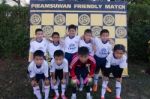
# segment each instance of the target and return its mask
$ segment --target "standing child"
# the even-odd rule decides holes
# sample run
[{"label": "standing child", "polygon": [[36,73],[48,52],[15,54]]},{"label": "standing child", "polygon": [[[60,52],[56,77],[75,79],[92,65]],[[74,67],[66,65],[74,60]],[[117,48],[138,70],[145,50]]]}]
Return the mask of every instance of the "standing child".
[{"label": "standing child", "polygon": [[90,92],[90,87],[92,83],[92,78],[94,75],[94,73],[96,65],[95,59],[91,56],[89,55],[89,51],[87,47],[80,47],[78,51],[78,55],[72,60],[70,68],[71,68],[71,74],[73,89],[73,93],[71,99],[75,99],[77,98],[76,95],[76,89],[80,84],[80,77],[84,78],[83,79],[83,82],[86,89],[86,99],[92,99]]},{"label": "standing child", "polygon": [[[112,47],[110,43],[108,42],[109,40],[109,31],[107,29],[103,29],[100,33],[100,38],[95,38],[95,42],[93,43],[95,43],[95,47],[96,49],[94,57],[96,61],[96,68],[94,78],[94,82],[93,91],[96,92],[98,87],[99,72],[101,68],[102,73],[102,77],[103,75],[106,63],[106,58],[112,51]],[[111,92],[111,91],[108,87],[107,89],[109,89],[108,91]]]},{"label": "standing child", "polygon": [[83,46],[88,48],[89,50],[90,55],[93,56],[94,54],[93,45],[92,32],[90,29],[86,29],[84,33],[83,39],[81,39],[79,43],[79,47],[82,47]]},{"label": "standing child", "polygon": [[48,69],[49,69],[48,64],[44,59],[44,52],[40,51],[42,50],[38,50],[34,52],[33,56],[33,60],[29,65],[28,69],[29,75],[31,79],[31,84],[33,88],[33,91],[37,98],[38,99],[42,99],[42,97],[39,86],[39,82],[40,80],[44,80],[45,84],[44,83],[45,95],[45,99],[49,99],[49,91],[50,87],[49,82],[48,76],[49,78]]},{"label": "standing child", "polygon": [[46,56],[47,44],[48,43],[46,39],[45,40],[43,30],[38,28],[38,29],[35,30],[35,36],[36,36],[34,41],[33,39],[30,43],[29,56],[29,61],[30,63],[33,59],[33,53],[37,50],[42,50],[44,52],[44,56]]},{"label": "standing child", "polygon": [[51,63],[51,67],[50,71],[52,76],[52,82],[54,86],[54,90],[56,95],[55,96],[53,99],[57,99],[59,98],[59,94],[58,90],[59,82],[61,83],[61,87],[62,91],[61,96],[62,99],[67,99],[64,93],[65,93],[66,85],[66,76],[68,72],[68,62],[64,57],[64,52],[61,50],[56,50],[54,53],[54,59],[52,59]]},{"label": "standing child", "polygon": [[55,57],[53,56],[55,51],[57,50],[61,50],[59,49],[63,50],[63,48],[61,44],[60,43],[60,36],[58,32],[54,32],[52,35],[52,42],[49,42],[47,48],[49,54],[51,59],[52,59]]},{"label": "standing child", "polygon": [[125,54],[125,47],[123,45],[119,44],[118,44],[114,46],[113,53],[111,53],[107,56],[106,60],[107,58],[106,69],[104,71],[104,78],[102,83],[101,98],[102,99],[106,99],[104,98],[108,82],[110,73],[112,73],[114,77],[115,79],[116,77],[116,99],[121,99],[120,95],[121,93],[121,87],[122,77],[123,69],[127,67],[127,62],[126,64],[127,58],[124,54]]},{"label": "standing child", "polygon": [[68,35],[65,39],[65,47],[64,45],[65,49],[64,47],[65,51],[65,58],[68,60],[69,66],[72,60],[74,54],[75,55],[77,53],[79,44],[80,37],[76,35],[77,31],[77,27],[74,25],[69,25],[68,28]]}]

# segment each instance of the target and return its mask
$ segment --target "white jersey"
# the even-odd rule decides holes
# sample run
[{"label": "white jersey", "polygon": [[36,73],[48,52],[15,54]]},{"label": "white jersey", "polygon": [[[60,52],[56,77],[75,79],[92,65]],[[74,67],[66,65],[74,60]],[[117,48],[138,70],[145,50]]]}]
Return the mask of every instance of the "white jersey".
[{"label": "white jersey", "polygon": [[114,53],[112,53],[108,55],[106,59],[106,61],[107,59],[106,68],[110,68],[111,66],[115,66],[119,65],[121,69],[122,68],[126,68],[127,66],[127,56],[125,55],[123,55],[121,59],[116,59],[113,54]]},{"label": "white jersey", "polygon": [[79,46],[79,47],[83,47],[83,46],[88,48],[90,53],[90,55],[94,56],[92,55],[94,55],[93,44],[92,42],[87,43],[82,39],[81,41],[80,39]]},{"label": "white jersey", "polygon": [[65,52],[72,53],[72,54],[77,52],[78,50],[78,49],[80,38],[79,36],[75,36],[75,37],[71,39],[71,37],[70,39],[68,35],[65,39],[65,43],[64,41],[65,45]]},{"label": "white jersey", "polygon": [[103,58],[107,57],[111,52],[112,54],[112,45],[108,42],[104,44],[101,40],[101,39],[96,37],[94,41],[96,48],[95,56],[96,55],[98,57]]},{"label": "white jersey", "polygon": [[63,61],[61,65],[57,65],[54,58],[53,60],[52,58],[51,65],[50,72],[55,72],[55,70],[62,70],[63,68],[63,72],[68,72],[68,62],[65,58]]},{"label": "white jersey", "polygon": [[36,40],[30,42],[30,48],[29,52],[33,53],[38,50],[39,50],[43,51],[46,56],[46,54],[47,46],[48,42],[44,37],[43,40],[41,42],[37,42]]},{"label": "white jersey", "polygon": [[34,61],[33,61],[29,64],[28,69],[30,77],[31,78],[35,77],[37,73],[38,74],[44,74],[46,78],[47,76],[48,78],[48,69],[49,71],[48,63],[44,60],[41,67],[39,68],[37,68],[37,67]]},{"label": "white jersey", "polygon": [[49,42],[47,48],[47,50],[51,58],[54,58],[54,52],[57,50],[62,50],[63,52],[63,49],[61,45],[60,44],[58,45],[54,45],[54,44]]}]

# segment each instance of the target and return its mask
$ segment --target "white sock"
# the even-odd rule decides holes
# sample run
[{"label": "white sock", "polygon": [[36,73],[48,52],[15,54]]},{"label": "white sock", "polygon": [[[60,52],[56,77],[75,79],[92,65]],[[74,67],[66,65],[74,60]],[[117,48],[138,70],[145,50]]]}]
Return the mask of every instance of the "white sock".
[{"label": "white sock", "polygon": [[98,85],[97,84],[99,79],[99,74],[95,74],[94,77],[94,84]]},{"label": "white sock", "polygon": [[44,86],[45,90],[45,99],[48,99],[49,98],[49,94],[50,86]]},{"label": "white sock", "polygon": [[59,96],[58,87],[57,83],[55,86],[54,84],[54,90],[56,95]]},{"label": "white sock", "polygon": [[103,81],[102,84],[101,97],[104,97],[105,95],[108,82],[109,81]]},{"label": "white sock", "polygon": [[91,95],[89,91],[87,94],[87,97],[90,97]]},{"label": "white sock", "polygon": [[54,85],[52,81],[52,78],[50,83],[51,85],[51,89],[54,89]]},{"label": "white sock", "polygon": [[33,87],[34,94],[36,95],[37,99],[42,99],[42,96],[41,95],[39,86],[35,86],[37,87]]},{"label": "white sock", "polygon": [[83,79],[84,78],[80,77],[80,88],[83,88],[84,84],[83,83]]},{"label": "white sock", "polygon": [[61,84],[62,94],[63,95],[64,95],[66,87],[66,85],[65,84]]},{"label": "white sock", "polygon": [[74,97],[76,97],[76,94],[74,93],[71,95]]},{"label": "white sock", "polygon": [[120,98],[121,90],[121,82],[117,81],[116,82],[116,97],[119,98]]}]

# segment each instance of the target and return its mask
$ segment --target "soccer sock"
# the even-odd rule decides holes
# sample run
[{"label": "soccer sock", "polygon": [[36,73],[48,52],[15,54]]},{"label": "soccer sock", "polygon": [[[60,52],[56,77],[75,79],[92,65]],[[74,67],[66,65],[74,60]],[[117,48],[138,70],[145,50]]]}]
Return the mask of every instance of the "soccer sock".
[{"label": "soccer sock", "polygon": [[39,86],[35,86],[37,87],[33,87],[34,94],[36,95],[37,99],[42,99],[42,96],[41,95]]},{"label": "soccer sock", "polygon": [[119,98],[120,98],[121,90],[121,82],[117,81],[116,82],[116,97]]},{"label": "soccer sock", "polygon": [[48,99],[49,98],[49,94],[50,86],[44,86],[45,90],[45,99]]},{"label": "soccer sock", "polygon": [[58,96],[59,96],[58,87],[57,83],[56,85],[54,85],[55,94]]},{"label": "soccer sock", "polygon": [[87,94],[87,97],[89,97],[91,96],[90,92],[87,92],[86,96]]},{"label": "soccer sock", "polygon": [[104,97],[105,95],[108,82],[108,80],[107,82],[106,80],[102,82],[102,88],[101,93],[101,97]]},{"label": "soccer sock", "polygon": [[65,84],[61,84],[62,91],[62,95],[64,95],[66,87],[66,85]]},{"label": "soccer sock", "polygon": [[94,84],[96,84],[97,85],[99,77],[99,74],[95,74],[94,77]]}]

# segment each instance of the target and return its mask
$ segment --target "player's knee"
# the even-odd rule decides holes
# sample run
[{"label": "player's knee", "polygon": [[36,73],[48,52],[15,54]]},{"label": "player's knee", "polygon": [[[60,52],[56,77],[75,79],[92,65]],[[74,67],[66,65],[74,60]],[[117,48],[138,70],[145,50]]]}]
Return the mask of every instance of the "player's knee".
[{"label": "player's knee", "polygon": [[88,78],[88,85],[91,86],[92,86],[93,82],[93,79],[92,78]]},{"label": "player's knee", "polygon": [[45,84],[46,86],[50,85],[50,83],[48,79],[45,80]]},{"label": "player's knee", "polygon": [[31,86],[34,87],[38,86],[38,85],[37,81],[33,80],[31,82]]},{"label": "player's knee", "polygon": [[66,80],[61,80],[61,84],[66,84]]}]

